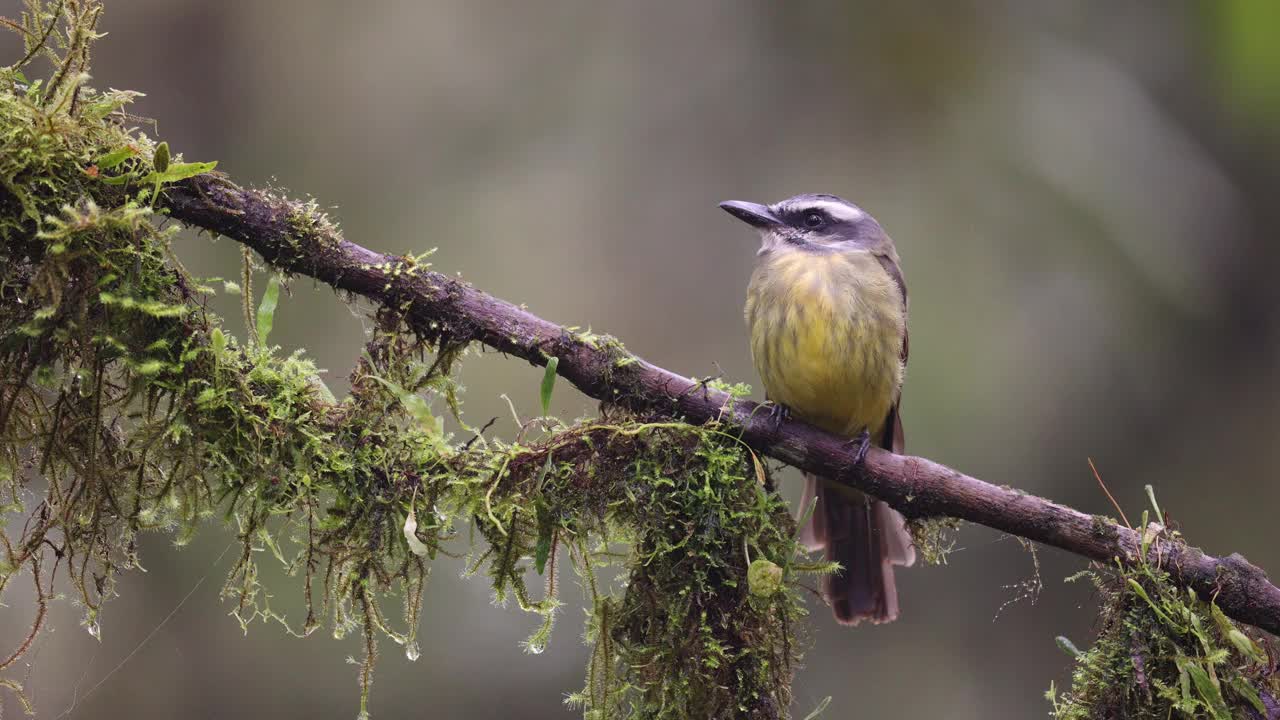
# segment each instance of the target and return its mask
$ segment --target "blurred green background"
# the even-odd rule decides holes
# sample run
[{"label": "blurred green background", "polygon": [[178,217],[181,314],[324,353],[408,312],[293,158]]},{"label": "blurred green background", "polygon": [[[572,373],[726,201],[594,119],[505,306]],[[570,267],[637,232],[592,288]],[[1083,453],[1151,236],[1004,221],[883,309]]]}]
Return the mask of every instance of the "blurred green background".
[{"label": "blurred green background", "polygon": [[[108,0],[92,84],[147,92],[134,111],[158,120],[158,135],[189,160],[215,159],[240,182],[281,187],[331,207],[351,240],[392,253],[439,247],[434,264],[555,321],[618,335],[635,352],[678,372],[754,382],[740,310],[756,240],[714,205],[725,198],[772,201],[801,192],[841,193],[873,212],[898,242],[911,292],[912,357],[904,396],[908,451],[1093,512],[1114,514],[1086,466],[1091,456],[1131,518],[1140,515],[1148,482],[1191,540],[1215,553],[1241,552],[1265,569],[1280,570],[1275,530],[1280,420],[1280,5],[1269,0],[1175,3],[1033,0],[883,3],[826,1],[424,2]],[[357,639],[291,638],[277,625],[256,625],[245,637],[218,598],[231,533],[212,523],[191,547],[176,551],[167,536],[149,536],[142,556],[148,572],[129,575],[104,613],[101,643],[79,627],[80,609],[63,600],[23,671],[41,717],[223,718],[355,717]],[[970,526],[946,566],[900,571],[902,619],[891,626],[841,629],[818,607],[793,709],[799,718],[831,694],[830,718],[1022,718],[1045,714],[1044,689],[1068,681],[1068,663],[1053,636],[1088,642],[1095,610],[1089,586],[1061,582],[1084,564],[1056,550],[1039,552],[1039,598],[1023,597],[1037,574],[1033,558],[1013,539]],[[371,699],[374,716],[573,718],[561,698],[582,685],[581,613],[571,602],[545,655],[524,656],[518,646],[537,618],[492,606],[485,581],[459,579],[460,562],[444,560],[428,584],[418,662],[385,641]],[[274,341],[310,352],[339,391],[364,337],[364,305],[346,305],[325,288],[298,278],[278,314]],[[497,433],[512,430],[502,393],[533,412],[540,370],[488,353],[465,362],[467,413],[476,424],[498,415]],[[198,274],[233,276],[239,256],[237,245],[184,234],[178,251]],[[0,638],[8,648],[28,629],[32,599],[15,585],[0,612]],[[594,412],[594,403],[561,384],[554,405],[566,417]],[[299,608],[299,580],[270,577],[277,609]],[[17,58],[14,37],[2,36],[0,58]],[[16,15],[18,0],[0,0],[0,14]],[[235,304],[219,302],[238,333]]]}]

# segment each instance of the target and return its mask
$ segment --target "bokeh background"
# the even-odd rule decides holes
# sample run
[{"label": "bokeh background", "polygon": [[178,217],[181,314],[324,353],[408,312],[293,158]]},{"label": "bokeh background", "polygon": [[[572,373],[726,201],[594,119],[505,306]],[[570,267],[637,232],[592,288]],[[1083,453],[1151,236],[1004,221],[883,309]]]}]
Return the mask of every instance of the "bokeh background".
[{"label": "bokeh background", "polygon": [[[1275,508],[1280,499],[1280,237],[1280,5],[1266,0],[1172,3],[1035,0],[882,3],[812,0],[782,4],[756,0],[346,2],[342,0],[108,0],[93,84],[147,92],[134,110],[158,121],[157,133],[190,160],[215,159],[240,182],[281,187],[330,205],[351,239],[393,253],[439,247],[434,264],[550,319],[614,334],[642,356],[679,372],[754,381],[740,309],[756,240],[714,206],[722,199],[776,200],[800,192],[837,192],[870,209],[897,240],[911,290],[912,355],[904,399],[908,449],[980,476],[1100,513],[1115,514],[1086,466],[1090,456],[1131,518],[1140,515],[1148,482],[1191,540],[1216,553],[1237,551],[1280,575]],[[143,556],[148,572],[130,575],[104,613],[101,642],[87,634],[71,601],[60,602],[25,671],[40,717],[223,718],[355,717],[357,641],[290,637],[277,625],[257,625],[245,636],[218,598],[231,533],[212,523],[193,545],[178,551],[165,536],[148,537]],[[832,718],[1023,718],[1045,714],[1044,689],[1068,681],[1068,662],[1053,637],[1089,641],[1094,608],[1088,584],[1062,582],[1084,563],[1052,549],[1033,557],[1017,542],[981,528],[964,528],[948,565],[899,572],[903,619],[891,626],[841,630],[819,608],[793,711],[801,718],[829,694]],[[573,591],[548,653],[534,657],[518,650],[537,618],[492,606],[485,581],[460,579],[461,564],[441,561],[429,583],[417,663],[386,642],[372,693],[375,718],[571,718],[562,696],[581,687],[586,657]],[[313,355],[339,390],[364,338],[363,309],[300,279],[278,313],[274,340]],[[475,423],[498,415],[497,433],[512,430],[502,393],[533,411],[540,371],[490,353],[465,363],[467,411]],[[237,246],[184,235],[179,252],[201,275],[235,275]],[[31,599],[15,586],[0,613],[4,646],[26,631]],[[554,403],[564,417],[593,412],[593,403],[561,384]],[[269,577],[277,609],[298,608],[299,580]],[[15,58],[14,38],[3,36],[0,58]],[[0,14],[17,14],[18,0],[0,0]]]}]

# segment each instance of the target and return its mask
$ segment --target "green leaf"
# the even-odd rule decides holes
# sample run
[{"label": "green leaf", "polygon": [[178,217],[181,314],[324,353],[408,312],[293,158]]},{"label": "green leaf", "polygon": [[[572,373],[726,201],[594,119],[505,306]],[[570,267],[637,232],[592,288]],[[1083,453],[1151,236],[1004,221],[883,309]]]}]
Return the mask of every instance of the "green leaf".
[{"label": "green leaf", "polygon": [[329,403],[337,403],[337,398],[327,384],[318,376],[315,376],[310,379],[320,394],[322,399]]},{"label": "green leaf", "polygon": [[1227,708],[1219,687],[1200,664],[1189,658],[1179,658],[1175,661],[1180,670],[1185,672],[1190,678],[1198,694],[1204,699],[1204,703],[1209,709],[1216,720],[1231,720],[1230,712]]},{"label": "green leaf", "polygon": [[1193,634],[1200,642],[1205,651],[1208,652],[1212,649],[1213,645],[1208,636],[1205,632],[1198,615],[1193,610],[1187,609],[1185,614],[1191,626]]},{"label": "green leaf", "polygon": [[748,449],[752,459],[757,481],[762,487],[767,485],[767,476],[763,465],[754,451]]},{"label": "green leaf", "polygon": [[539,472],[536,485],[539,492],[541,491],[544,482],[553,465],[553,453],[548,452],[547,458]]},{"label": "green leaf", "polygon": [[114,168],[118,166],[128,159],[136,155],[137,151],[134,147],[127,145],[105,154],[96,159],[94,163],[101,170],[105,170]]},{"label": "green leaf", "polygon": [[1233,627],[1226,634],[1228,638],[1241,654],[1257,662],[1265,662],[1266,656],[1248,636],[1240,630]]},{"label": "green leaf", "polygon": [[1141,585],[1135,580],[1129,577],[1128,584],[1133,591],[1147,603],[1161,620],[1167,624],[1174,627],[1179,626],[1164,612],[1156,604]]},{"label": "green leaf", "polygon": [[545,567],[550,554],[552,543],[552,533],[549,529],[539,535],[535,549],[535,553],[534,558],[536,571],[540,575],[544,574]]},{"label": "green leaf", "polygon": [[801,508],[797,520],[797,539],[799,538],[799,534],[803,532],[816,510],[817,504],[817,497],[815,496],[808,506]]},{"label": "green leaf", "polygon": [[[538,536],[535,545],[533,557],[536,571],[540,576],[544,573],[546,565],[555,544],[556,527],[549,509],[545,502],[539,498],[534,504]],[[548,463],[544,465],[542,472],[543,477],[549,468],[550,455],[548,458]],[[541,488],[542,476],[540,476],[538,483],[539,490]]]},{"label": "green leaf", "polygon": [[415,393],[401,391],[399,398],[403,406],[418,423],[425,428],[432,429],[436,428],[436,418],[431,412],[427,400]]},{"label": "green leaf", "polygon": [[397,383],[374,375],[367,376],[384,385],[396,395],[405,409],[420,425],[429,430],[438,431],[438,425],[436,417],[431,413],[429,405],[426,400],[419,395],[408,391]]},{"label": "green leaf", "polygon": [[1190,678],[1188,670],[1188,663],[1181,659],[1176,660],[1176,666],[1179,671],[1179,684],[1181,692],[1181,704],[1187,707],[1194,707],[1194,701],[1191,694],[1191,687]]},{"label": "green leaf", "polygon": [[158,180],[163,183],[171,183],[176,182],[210,172],[216,167],[217,161],[209,162],[183,163],[170,164],[166,170],[158,175]]},{"label": "green leaf", "polygon": [[1144,486],[1148,498],[1156,514],[1156,522],[1163,522],[1164,518],[1161,509],[1156,500],[1153,487],[1153,486],[1149,484]]},{"label": "green leaf", "polygon": [[1239,629],[1235,625],[1214,602],[1207,603],[1211,611],[1211,615],[1220,632],[1231,642],[1240,653],[1248,659],[1259,663],[1266,662],[1267,656],[1254,642],[1251,638]]},{"label": "green leaf", "polygon": [[1078,649],[1070,639],[1064,636],[1057,636],[1055,639],[1057,646],[1073,658],[1078,658],[1084,653]]},{"label": "green leaf", "polygon": [[217,161],[210,162],[184,163],[171,163],[164,172],[151,172],[142,178],[141,182],[145,184],[157,183],[158,184],[173,183],[210,172],[216,167]]},{"label": "green leaf", "polygon": [[211,349],[215,357],[220,356],[224,351],[227,345],[225,333],[219,328],[214,328],[211,333]]},{"label": "green leaf", "polygon": [[153,159],[153,164],[155,171],[163,175],[168,170],[170,163],[170,151],[167,142],[160,142],[155,149]]},{"label": "green leaf", "polygon": [[127,184],[127,183],[136,178],[132,173],[127,173],[125,174],[111,177],[107,176],[100,176],[100,180],[105,184],[114,186]]},{"label": "green leaf", "polygon": [[548,359],[540,389],[540,393],[542,412],[544,416],[548,415],[556,378],[556,372],[558,365],[558,357],[553,356]]},{"label": "green leaf", "polygon": [[416,531],[418,524],[416,518],[415,510],[411,508],[409,512],[403,527],[403,533],[410,550],[416,555],[423,557],[427,556],[430,551],[427,545],[417,538]]},{"label": "green leaf", "polygon": [[256,321],[256,327],[259,344],[265,347],[269,336],[273,328],[274,314],[278,304],[280,282],[278,276],[273,275],[270,279],[257,312]]},{"label": "green leaf", "polygon": [[1242,677],[1238,676],[1233,679],[1232,686],[1238,694],[1245,698],[1262,717],[1266,717],[1267,710],[1257,691],[1252,684]]}]

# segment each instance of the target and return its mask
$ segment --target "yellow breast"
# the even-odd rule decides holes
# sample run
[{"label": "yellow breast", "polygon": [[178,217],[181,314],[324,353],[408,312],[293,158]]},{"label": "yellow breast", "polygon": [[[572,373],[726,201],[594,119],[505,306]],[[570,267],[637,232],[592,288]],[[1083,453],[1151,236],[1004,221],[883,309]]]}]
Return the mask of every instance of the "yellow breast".
[{"label": "yellow breast", "polygon": [[865,429],[878,434],[898,394],[904,372],[900,356],[905,325],[905,310],[898,286],[870,252],[823,253],[789,250],[763,256],[751,279],[745,313],[750,332],[753,361],[770,399],[788,406],[796,416],[834,432],[851,435]]}]

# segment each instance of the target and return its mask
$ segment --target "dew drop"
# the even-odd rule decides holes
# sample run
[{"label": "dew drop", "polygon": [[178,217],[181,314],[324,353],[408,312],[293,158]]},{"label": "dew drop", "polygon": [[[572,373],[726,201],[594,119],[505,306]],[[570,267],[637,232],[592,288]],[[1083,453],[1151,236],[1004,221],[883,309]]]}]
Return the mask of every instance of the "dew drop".
[{"label": "dew drop", "polygon": [[95,620],[87,623],[86,628],[91,636],[100,641],[100,624]]},{"label": "dew drop", "polygon": [[420,650],[417,641],[406,643],[405,650],[405,654],[407,659],[412,662],[417,661],[420,656]]}]

